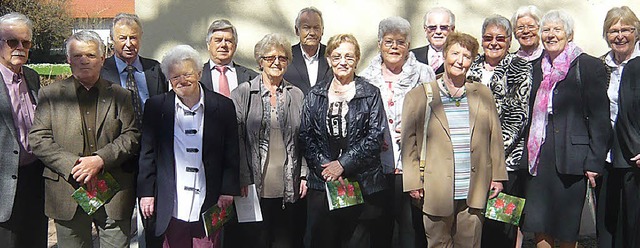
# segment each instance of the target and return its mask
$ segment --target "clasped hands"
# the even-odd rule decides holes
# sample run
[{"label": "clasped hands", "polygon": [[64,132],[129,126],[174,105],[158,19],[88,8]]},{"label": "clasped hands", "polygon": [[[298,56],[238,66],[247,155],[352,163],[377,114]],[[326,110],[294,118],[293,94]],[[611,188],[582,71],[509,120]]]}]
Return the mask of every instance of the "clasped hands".
[{"label": "clasped hands", "polygon": [[323,179],[328,182],[328,181],[339,180],[342,184],[342,174],[344,171],[344,169],[337,159],[326,164],[320,165],[324,168],[321,174],[322,174]]},{"label": "clasped hands", "polygon": [[86,184],[88,189],[93,189],[96,185],[96,178],[97,174],[101,172],[104,166],[104,160],[97,155],[92,155],[94,156],[81,157],[77,160],[74,166],[71,171],[72,176],[74,180],[80,184]]}]

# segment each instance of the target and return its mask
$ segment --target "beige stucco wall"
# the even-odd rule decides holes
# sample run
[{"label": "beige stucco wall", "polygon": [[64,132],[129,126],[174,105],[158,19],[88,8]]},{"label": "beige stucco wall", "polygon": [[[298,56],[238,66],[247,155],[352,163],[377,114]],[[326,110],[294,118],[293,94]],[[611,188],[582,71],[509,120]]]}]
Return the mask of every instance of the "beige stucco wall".
[{"label": "beige stucco wall", "polygon": [[[376,53],[377,27],[380,20],[390,16],[400,16],[406,18],[412,25],[412,48],[425,45],[426,41],[422,26],[422,15],[432,7],[441,6],[451,9],[456,16],[456,30],[468,33],[480,38],[482,19],[492,14],[499,14],[509,18],[520,5],[535,4],[544,12],[552,9],[561,8],[570,13],[575,19],[575,42],[588,53],[599,56],[608,50],[605,42],[602,38],[602,24],[607,11],[612,7],[626,5],[640,15],[640,5],[638,0],[550,0],[538,1],[506,0],[433,0],[429,1],[393,0],[237,0],[136,0],[136,13],[141,17],[144,27],[141,55],[160,60],[168,49],[177,44],[188,44],[201,51],[203,61],[208,59],[205,40],[208,26],[213,20],[221,18],[229,19],[238,29],[239,42],[235,60],[240,63],[251,68],[257,67],[253,57],[253,47],[265,34],[273,32],[281,33],[288,36],[293,45],[298,41],[293,29],[295,17],[300,9],[307,6],[315,6],[323,12],[325,24],[324,44],[333,34],[344,33],[353,33],[360,43],[363,57],[358,68],[365,68]],[[518,48],[517,42],[513,40],[512,51]]]}]

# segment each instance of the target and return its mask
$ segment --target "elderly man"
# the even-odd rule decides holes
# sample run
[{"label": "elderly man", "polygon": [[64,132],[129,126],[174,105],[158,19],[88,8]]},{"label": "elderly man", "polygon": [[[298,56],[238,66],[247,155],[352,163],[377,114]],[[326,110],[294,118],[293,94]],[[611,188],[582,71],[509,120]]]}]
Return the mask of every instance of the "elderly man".
[{"label": "elderly man", "polygon": [[43,165],[32,153],[27,139],[29,130],[32,125],[36,102],[37,93],[40,87],[40,81],[37,73],[24,65],[27,61],[32,43],[32,31],[33,23],[24,14],[10,13],[0,17],[0,83],[0,111],[3,124],[0,127],[0,141],[3,145],[0,151],[0,242],[3,247],[47,247],[47,220],[44,214],[44,183],[42,177]]},{"label": "elderly man", "polygon": [[316,83],[332,79],[332,72],[329,67],[325,58],[325,52],[326,46],[320,43],[322,38],[324,26],[321,12],[315,7],[302,8],[298,14],[295,21],[295,32],[301,42],[292,46],[293,61],[290,67],[285,73],[284,78],[302,90],[306,94]]},{"label": "elderly man", "polygon": [[209,61],[204,64],[201,81],[204,87],[228,97],[233,90],[241,83],[249,81],[258,75],[256,72],[233,62],[233,57],[236,51],[238,39],[236,29],[227,19],[214,20],[209,27],[206,41],[210,57]]},{"label": "elderly man", "polygon": [[437,7],[430,10],[425,14],[423,19],[424,25],[424,29],[429,45],[410,50],[416,55],[417,60],[432,67],[436,75],[440,74],[445,71],[443,65],[444,61],[443,50],[445,41],[450,32],[455,32],[455,15],[448,9],[441,7]]},{"label": "elderly man", "polygon": [[[135,123],[135,117],[132,105],[132,96],[129,91],[100,78],[100,71],[104,61],[104,45],[97,33],[90,31],[81,31],[70,36],[66,43],[67,59],[72,71],[73,76],[45,87],[40,92],[34,122],[29,135],[29,141],[35,155],[42,160],[45,165],[43,176],[45,181],[45,214],[55,220],[59,247],[90,247],[92,243],[91,225],[93,222],[98,229],[101,247],[128,247],[131,218],[134,202],[134,173],[123,169],[123,163],[138,152],[140,135]],[[106,204],[90,216],[86,213],[71,196],[76,189],[83,185],[89,188],[94,188],[97,182],[96,176],[109,172],[121,188]]]},{"label": "elderly man", "polygon": [[141,199],[140,204],[144,218],[157,215],[156,235],[164,235],[164,247],[219,247],[220,243],[217,234],[206,236],[200,215],[214,205],[225,208],[233,203],[233,195],[240,195],[239,176],[239,145],[235,109],[232,100],[206,89],[198,82],[202,74],[198,52],[188,45],[179,45],[167,52],[162,62],[162,67],[169,77],[173,91],[150,98],[146,104],[140,161],[140,173],[138,177],[138,195]]},{"label": "elderly man", "polygon": [[[115,51],[114,56],[106,59],[101,72],[101,77],[106,80],[119,85],[129,90],[137,97],[132,99],[134,110],[138,124],[142,122],[143,105],[149,97],[163,93],[168,91],[168,84],[165,77],[160,68],[160,63],[155,60],[141,57],[139,53],[143,33],[141,21],[138,16],[133,14],[120,13],[115,16],[111,29],[111,37],[114,44]],[[139,235],[144,236],[144,240],[139,240],[139,245],[143,247],[162,247],[162,240],[154,236],[155,218],[150,218],[143,221],[145,230],[138,230]],[[127,161],[127,167],[133,170],[137,170],[137,157]],[[134,223],[136,219],[134,216]]]}]

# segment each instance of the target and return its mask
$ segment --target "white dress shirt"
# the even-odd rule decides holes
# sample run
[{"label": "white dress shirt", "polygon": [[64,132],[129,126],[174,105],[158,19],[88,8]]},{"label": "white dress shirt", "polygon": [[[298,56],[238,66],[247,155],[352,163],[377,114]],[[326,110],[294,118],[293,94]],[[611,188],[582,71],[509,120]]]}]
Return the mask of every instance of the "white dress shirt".
[{"label": "white dress shirt", "polygon": [[306,66],[308,74],[310,85],[312,87],[316,84],[317,80],[319,64],[319,52],[320,46],[318,43],[318,47],[314,56],[309,56],[302,48],[302,44],[300,47]]},{"label": "white dress shirt", "polygon": [[[437,69],[438,68],[444,63],[444,60],[443,51],[436,51],[430,44],[428,47],[428,65],[431,65],[437,57],[438,55],[440,59]],[[435,73],[435,70],[434,71]]]},{"label": "white dress shirt", "polygon": [[193,222],[198,221],[200,217],[201,207],[205,199],[206,193],[206,181],[203,161],[202,158],[203,136],[204,110],[204,92],[200,86],[200,100],[192,109],[183,104],[176,95],[175,100],[174,139],[175,172],[176,180],[176,194],[172,216],[180,220],[188,222]]},{"label": "white dress shirt", "polygon": [[[230,92],[234,90],[238,85],[238,84],[243,82],[238,82],[237,72],[235,67],[234,66],[233,62],[229,62],[231,63],[224,65],[228,69],[224,72],[227,77]],[[214,91],[219,93],[219,82],[220,72],[216,69],[215,68],[216,64],[211,60],[209,60],[209,62],[211,73],[213,88]]]}]

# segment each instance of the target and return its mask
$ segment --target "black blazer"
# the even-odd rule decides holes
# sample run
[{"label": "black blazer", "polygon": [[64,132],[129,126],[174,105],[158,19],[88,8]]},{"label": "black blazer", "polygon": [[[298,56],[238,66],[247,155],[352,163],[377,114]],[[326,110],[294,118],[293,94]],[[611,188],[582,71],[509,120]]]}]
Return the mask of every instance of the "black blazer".
[{"label": "black blazer", "polygon": [[624,67],[618,92],[619,96],[619,104],[617,120],[614,129],[615,134],[612,145],[613,161],[613,166],[617,168],[628,168],[636,167],[634,162],[630,161],[631,158],[640,153],[640,56],[629,61],[625,67]]},{"label": "black blazer", "polygon": [[[607,92],[608,77],[605,70],[605,66],[601,60],[586,54],[583,54],[573,61],[565,79],[557,83],[553,92],[553,116],[552,114],[554,128],[555,166],[559,174],[584,175],[585,170],[599,173],[603,172],[605,157],[608,151],[612,129],[609,118],[609,108]],[[530,113],[532,113],[536,95],[543,77],[540,59],[533,67],[533,81],[529,106]],[[528,154],[526,148],[521,160],[525,169],[528,165]],[[580,76],[582,84],[582,89],[577,84],[577,64],[580,60]],[[530,129],[530,122],[526,129],[527,141]],[[587,112],[585,120],[584,116],[583,111]]]},{"label": "black blazer", "polygon": [[[137,183],[137,197],[155,197],[156,211],[156,237],[165,232],[171,218],[173,210],[173,203],[176,196],[175,187],[174,139],[175,93],[172,91],[152,97],[146,102],[143,120],[141,148],[139,163],[140,168]],[[239,176],[239,149],[236,114],[232,100],[217,93],[204,89],[205,111],[203,133],[203,148],[202,152],[206,181],[206,195],[202,208],[202,212],[216,204],[220,195],[240,195]]]},{"label": "black blazer", "polygon": [[[304,58],[302,54],[301,46],[299,43],[291,47],[292,50],[293,60],[284,75],[284,79],[293,84],[297,87],[302,90],[305,95],[310,91],[311,87],[309,79],[308,72]],[[316,83],[324,82],[324,81],[328,82],[332,79],[333,75],[332,71],[329,66],[325,57],[326,46],[320,43],[320,48],[318,52],[318,73]]]},{"label": "black blazer", "polygon": [[[247,82],[256,77],[258,73],[248,68],[233,62],[233,64],[236,70],[237,80],[239,85],[244,82]],[[211,76],[211,71],[210,62],[206,62],[203,67],[203,71],[201,79],[201,84],[207,89],[214,92],[213,84]],[[230,90],[233,91],[233,89]]]},{"label": "black blazer", "polygon": [[[429,45],[421,47],[412,49],[410,51],[414,53],[415,56],[418,61],[423,63],[429,65],[428,60],[428,50]],[[436,75],[440,74],[444,72],[444,62],[435,72]]]},{"label": "black blazer", "polygon": [[[161,94],[168,91],[168,84],[167,80],[160,67],[160,63],[156,60],[140,57],[141,64],[142,64],[150,97],[156,95]],[[101,77],[106,80],[121,86],[120,79],[120,75],[117,69],[115,60],[115,56],[111,56],[105,60],[103,67],[101,71]]]}]

